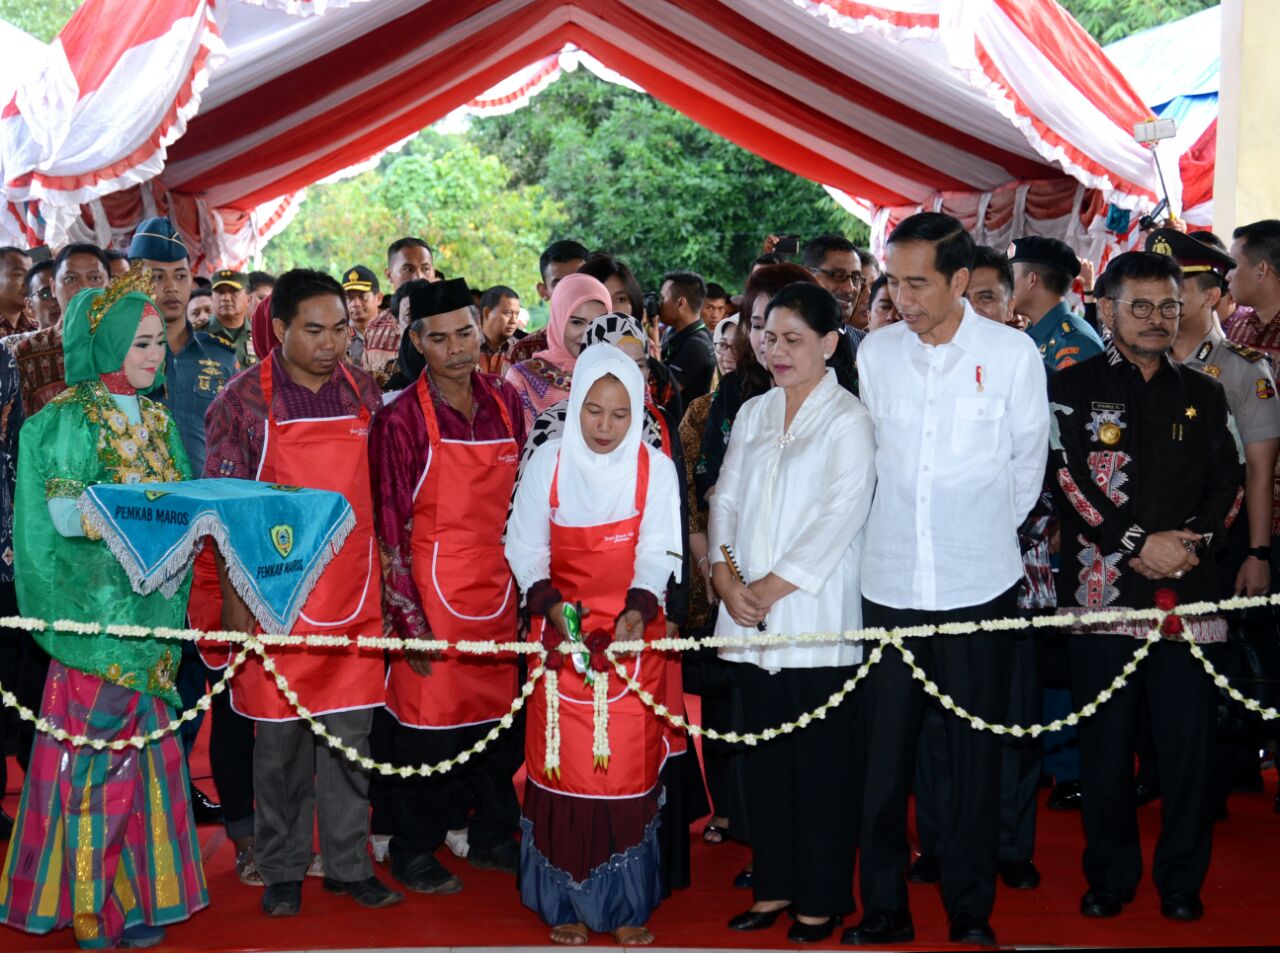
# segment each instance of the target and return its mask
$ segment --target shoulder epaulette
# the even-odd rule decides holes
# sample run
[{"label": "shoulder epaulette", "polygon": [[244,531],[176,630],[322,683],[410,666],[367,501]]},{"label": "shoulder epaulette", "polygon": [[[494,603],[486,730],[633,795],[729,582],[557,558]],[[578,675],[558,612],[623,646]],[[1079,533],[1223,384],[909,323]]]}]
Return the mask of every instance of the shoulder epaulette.
[{"label": "shoulder epaulette", "polygon": [[1265,359],[1266,355],[1262,352],[1253,348],[1229,340],[1224,342],[1227,348],[1252,363],[1256,363]]}]

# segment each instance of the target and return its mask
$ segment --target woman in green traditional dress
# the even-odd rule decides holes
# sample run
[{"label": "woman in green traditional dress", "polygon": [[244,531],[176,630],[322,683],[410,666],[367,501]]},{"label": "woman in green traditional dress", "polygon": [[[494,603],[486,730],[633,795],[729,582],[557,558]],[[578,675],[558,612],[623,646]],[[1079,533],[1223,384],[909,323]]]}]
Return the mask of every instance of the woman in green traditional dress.
[{"label": "woman in green traditional dress", "polygon": [[[91,484],[177,481],[191,476],[177,428],[163,407],[138,396],[162,382],[166,343],[163,322],[149,296],[150,275],[137,268],[102,289],[84,289],[71,301],[63,329],[67,390],[26,422],[21,432],[15,508],[15,572],[19,609],[26,617],[172,628],[183,626],[189,583],[171,597],[134,594],[124,570],[101,541],[85,534],[76,500]],[[73,746],[40,732],[33,751],[7,859],[0,875],[0,923],[36,934],[71,926],[81,948],[148,947],[163,939],[163,925],[185,919],[209,902],[188,798],[189,782],[179,738],[171,733],[144,747],[115,751]],[[141,735],[172,724],[180,644],[162,639],[60,633],[47,628],[34,637],[53,658],[39,714],[71,735],[109,741]]]}]

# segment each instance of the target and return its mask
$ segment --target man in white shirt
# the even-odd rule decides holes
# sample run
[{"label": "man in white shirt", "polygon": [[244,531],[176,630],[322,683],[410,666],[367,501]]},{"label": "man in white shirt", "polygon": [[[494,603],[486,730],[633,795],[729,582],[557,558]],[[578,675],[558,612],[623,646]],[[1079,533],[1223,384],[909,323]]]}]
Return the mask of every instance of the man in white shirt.
[{"label": "man in white shirt", "polygon": [[[940,213],[921,213],[904,220],[889,236],[886,261],[889,289],[903,321],[868,336],[858,351],[861,397],[876,421],[878,487],[868,523],[862,582],[865,625],[891,627],[1010,617],[1016,614],[1016,587],[1023,573],[1016,531],[1040,494],[1048,450],[1049,419],[1044,368],[1036,347],[1025,334],[980,317],[964,298],[976,245],[959,221]],[[861,890],[865,916],[842,940],[857,945],[898,944],[915,939],[903,873],[907,868],[906,803],[925,697],[898,653],[891,649],[871,671],[866,687],[869,771],[861,834]],[[943,831],[941,885],[953,942],[995,945],[989,919],[994,902],[999,818],[999,737],[946,714],[946,746],[953,773],[953,805]],[[971,713],[992,723],[1004,720],[1010,687],[1010,635],[983,631],[970,635],[911,638],[908,646],[939,687]]]}]

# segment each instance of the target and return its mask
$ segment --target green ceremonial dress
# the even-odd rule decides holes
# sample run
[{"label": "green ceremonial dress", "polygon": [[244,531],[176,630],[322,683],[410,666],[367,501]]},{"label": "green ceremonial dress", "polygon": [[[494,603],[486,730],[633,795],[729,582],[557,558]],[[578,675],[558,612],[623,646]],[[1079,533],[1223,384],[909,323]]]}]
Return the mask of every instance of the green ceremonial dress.
[{"label": "green ceremonial dress", "polygon": [[[170,599],[157,592],[142,597],[135,593],[123,568],[101,540],[60,535],[50,518],[47,502],[54,497],[77,499],[89,485],[100,483],[167,482],[192,478],[190,468],[176,425],[161,405],[140,398],[141,424],[132,424],[101,382],[79,382],[27,421],[21,432],[15,511],[14,539],[17,599],[22,615],[48,619],[180,628],[184,625],[190,579]],[[177,707],[180,703],[174,683],[182,649],[178,641],[101,635],[89,636],[46,629],[34,637],[50,655],[63,664],[126,688],[157,696]]]}]

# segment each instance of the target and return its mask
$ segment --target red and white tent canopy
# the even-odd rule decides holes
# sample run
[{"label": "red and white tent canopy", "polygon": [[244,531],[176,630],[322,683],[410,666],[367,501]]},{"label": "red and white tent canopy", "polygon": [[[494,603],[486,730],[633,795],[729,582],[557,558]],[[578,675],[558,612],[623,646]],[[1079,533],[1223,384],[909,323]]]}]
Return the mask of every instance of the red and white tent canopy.
[{"label": "red and white tent canopy", "polygon": [[[971,224],[1022,217],[1028,229],[1049,221],[1070,240],[1083,241],[1083,223],[1104,199],[1128,206],[1151,204],[1158,185],[1151,154],[1132,140],[1132,126],[1150,113],[1095,43],[1051,0],[496,0],[87,0],[53,44],[43,68],[25,77],[0,117],[0,164],[5,200],[0,229],[56,243],[81,234],[120,239],[143,214],[166,210],[212,266],[255,250],[282,198],[379,152],[453,110],[477,99],[516,101],[549,80],[555,55],[570,45],[714,131],[782,166],[878,209],[881,222],[898,210],[968,203]],[[532,85],[492,96],[485,92],[535,63]]]}]

